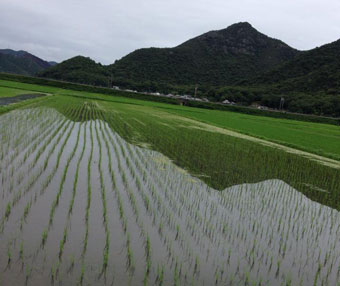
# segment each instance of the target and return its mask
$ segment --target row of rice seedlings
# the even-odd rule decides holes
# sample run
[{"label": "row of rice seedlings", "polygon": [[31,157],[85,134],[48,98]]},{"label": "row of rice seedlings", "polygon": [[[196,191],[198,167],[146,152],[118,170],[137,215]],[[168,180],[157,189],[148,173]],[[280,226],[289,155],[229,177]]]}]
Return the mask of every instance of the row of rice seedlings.
[{"label": "row of rice seedlings", "polygon": [[[77,148],[79,144],[80,130],[81,130],[80,125],[77,133],[77,137],[75,145],[72,151],[67,159],[59,186],[59,188],[56,196],[54,200],[51,205],[50,213],[49,218],[49,230],[52,225],[55,211],[55,210],[59,203],[60,198],[62,194],[63,188],[66,178],[69,166],[76,152]],[[72,128],[67,135],[67,139],[69,138],[72,132],[73,128]],[[61,150],[63,150],[66,144],[61,146]],[[76,123],[73,123],[73,127],[74,125]],[[57,159],[60,160],[60,158]]]},{"label": "row of rice seedlings", "polygon": [[[256,188],[244,185],[236,191],[228,190],[217,195],[214,190],[205,189],[204,185],[193,182],[187,174],[181,174],[173,168],[164,164],[156,164],[157,157],[150,156],[151,152],[138,150],[127,145],[125,149],[126,155],[130,155],[127,165],[135,171],[128,171],[140,181],[139,185],[144,185],[149,189],[150,198],[145,196],[144,205],[151,217],[160,204],[160,200],[165,197],[172,201],[170,210],[180,217],[185,217],[186,225],[178,225],[174,219],[170,219],[171,227],[175,229],[175,233],[187,232],[201,245],[206,245],[202,250],[202,255],[194,257],[193,267],[200,276],[199,268],[204,269],[204,261],[200,258],[205,255],[210,262],[214,262],[215,268],[211,273],[216,284],[254,284],[258,285],[278,283],[292,285],[332,284],[336,276],[338,251],[336,251],[338,243],[336,239],[339,229],[338,216],[337,212],[330,212],[323,207],[318,208],[303,201],[300,194],[287,192],[287,188],[278,184],[267,187]],[[181,262],[175,258],[173,281],[180,282]],[[259,271],[267,273],[267,281],[260,278]],[[139,164],[134,158],[134,154],[140,154],[142,158]],[[306,277],[306,269],[314,272],[311,278]],[[317,248],[321,241],[325,246],[325,250]],[[218,256],[213,257],[215,252],[209,252],[209,247],[212,251],[217,250]],[[299,282],[295,279],[297,272],[301,278]],[[157,271],[157,277],[161,277],[161,271]],[[156,226],[162,224],[160,219]],[[136,189],[145,190],[140,186]],[[287,273],[291,268],[292,274]],[[144,166],[147,171],[142,170]]]},{"label": "row of rice seedlings", "polygon": [[[143,223],[140,222],[139,213],[135,198],[129,183],[126,178],[125,172],[120,163],[120,157],[117,150],[116,145],[111,139],[114,149],[122,177],[123,182],[127,190],[129,199],[134,212],[136,216],[136,221],[139,226],[141,230],[141,233],[144,238],[145,249],[146,265],[144,276],[144,285],[147,285],[149,280],[149,274],[150,276],[152,262],[151,255],[151,242],[149,236],[144,229]],[[127,157],[125,161],[128,166],[129,172],[130,170],[130,174],[133,178],[135,177],[134,170],[129,164],[130,162]],[[118,192],[118,200],[120,208],[120,213],[121,217],[124,217],[123,209],[120,195]],[[126,153],[122,145],[118,145],[122,154],[126,156]],[[105,124],[103,124],[108,137],[110,137],[109,133]],[[106,136],[102,133],[103,138],[107,142]],[[160,277],[160,283],[161,285],[164,278]],[[108,145],[107,147],[108,151],[109,149]],[[130,252],[128,251],[128,257]]]},{"label": "row of rice seedlings", "polygon": [[[99,149],[98,171],[100,176],[100,182],[101,194],[103,209],[103,222],[105,230],[105,245],[104,249],[103,258],[102,273],[106,273],[106,269],[108,265],[108,261],[110,244],[110,232],[108,226],[107,208],[106,197],[106,192],[102,168],[102,145],[98,132],[97,124],[95,124],[95,131]],[[99,116],[98,112],[96,117],[100,117]]]},{"label": "row of rice seedlings", "polygon": [[[26,128],[26,134],[28,129],[29,131],[27,132],[31,132],[27,127],[29,123],[37,117],[34,116],[34,112],[22,112],[14,111],[14,112],[1,116],[1,121],[7,121],[11,120],[11,124],[16,130],[16,137],[14,137],[9,130],[5,128],[1,128],[1,150],[6,153],[2,153],[2,160],[13,155],[11,151],[15,148],[14,147],[20,144],[18,138],[22,138],[22,135],[25,134],[25,126]],[[3,122],[0,127],[5,127],[7,123]],[[13,121],[14,116],[16,120]]]},{"label": "row of rice seedlings", "polygon": [[194,264],[197,265],[197,263]]},{"label": "row of rice seedlings", "polygon": [[[107,128],[105,124],[103,124],[104,130],[101,123],[100,125],[100,129],[103,140],[104,140],[108,157],[108,168],[110,176],[111,181],[112,189],[115,193],[117,200],[118,207],[119,211],[120,219],[122,226],[123,232],[125,236],[127,249],[127,266],[130,270],[130,274],[134,273],[135,263],[133,252],[130,245],[130,234],[128,231],[128,221],[125,213],[123,201],[119,190],[116,185],[116,179],[115,174],[113,170],[112,163],[112,155],[110,150],[112,146],[115,152],[117,152],[117,149],[112,140],[112,139],[108,133],[104,131],[107,131]],[[116,157],[117,163],[119,167],[119,172],[122,172],[122,169],[119,157]],[[98,118],[104,119],[104,114],[100,113]],[[110,148],[108,138],[112,144]],[[106,136],[107,133],[107,138]],[[144,281],[145,283],[145,278]]]},{"label": "row of rice seedlings", "polygon": [[[149,270],[151,265],[150,264],[151,260],[149,255],[145,255],[148,257],[147,262],[146,273],[148,276]],[[134,174],[133,168],[132,170],[131,167],[131,163],[130,165],[128,160],[127,163],[127,165],[130,166],[129,170],[131,171],[131,174]],[[122,146],[119,147],[121,147],[120,150],[122,150],[123,155],[123,157],[125,153],[126,154]],[[115,147],[115,143],[112,143],[115,151],[117,152],[117,149]],[[132,199],[132,204],[134,204],[133,202],[137,201],[135,199]],[[123,182],[124,180],[124,173],[123,173],[122,178],[123,176]],[[117,155],[116,155],[118,159],[119,161],[119,156]],[[125,181],[125,185],[127,183],[126,179]],[[131,193],[130,195],[130,199],[131,197],[133,198],[133,196],[131,196]],[[146,241],[146,245],[150,245],[147,243]],[[123,170],[120,172],[125,172]],[[147,254],[150,252],[146,252]],[[135,175],[131,175],[133,176]]]},{"label": "row of rice seedlings", "polygon": [[[11,147],[15,150],[11,155],[8,160],[1,160],[2,163],[6,163],[2,170],[8,169],[9,167],[20,154],[24,154],[25,150],[31,146],[37,144],[37,142],[41,141],[41,138],[45,138],[54,128],[54,126],[58,124],[61,120],[61,118],[57,119],[53,117],[46,116],[46,120],[41,122],[36,123],[31,121],[25,122],[27,124],[21,135],[19,132],[21,132],[16,129],[17,132],[13,135],[17,136],[19,134],[19,138],[24,137],[20,140],[20,144]],[[28,134],[27,129],[32,128],[32,124],[34,124],[34,129],[30,131],[32,133]],[[23,157],[20,162],[21,165],[25,158],[25,157]],[[15,119],[21,122],[21,119]],[[29,153],[25,153],[27,157]]]},{"label": "row of rice seedlings", "polygon": [[[41,185],[41,188],[37,190],[36,194],[38,194],[43,195],[53,178],[56,173],[60,163],[61,157],[63,153],[65,145],[66,145],[73,130],[75,124],[74,122],[65,136],[65,138],[57,154],[57,159],[55,164],[53,168]],[[43,247],[44,246],[47,240],[48,235],[48,231],[50,227],[50,223],[49,222],[49,226],[43,230],[41,243]],[[63,133],[62,133],[55,144],[56,145],[51,148],[48,158],[51,155],[59,141],[64,135]],[[54,204],[52,202],[51,210],[52,208]],[[51,211],[50,212],[50,220],[51,218]],[[64,132],[67,128],[65,127]],[[34,202],[36,201],[35,199]]]},{"label": "row of rice seedlings", "polygon": [[[102,136],[106,146],[107,153],[109,157],[109,161],[108,161],[110,173],[112,187],[116,194],[117,198],[120,216],[120,221],[121,219],[122,226],[126,240],[127,252],[127,265],[130,271],[129,273],[133,275],[134,271],[135,265],[133,252],[131,248],[130,239],[130,234],[128,231],[128,221],[125,214],[124,207],[122,199],[120,192],[116,186],[116,182],[115,175],[112,168],[112,162],[110,149],[108,141],[102,128],[100,124],[100,128]],[[119,168],[119,172],[123,172],[120,161],[120,158],[116,156],[117,162],[117,164]],[[114,144],[114,152],[117,152],[116,146]],[[99,114],[99,118],[103,118],[103,114]],[[112,144],[112,138],[108,136],[108,137]],[[127,183],[126,178],[127,177],[123,177],[125,178],[124,182]],[[105,125],[104,123],[104,127],[106,127]],[[125,176],[125,173],[124,175],[121,176]]]},{"label": "row of rice seedlings", "polygon": [[[38,141],[39,143],[39,138],[44,138],[43,135],[51,129],[50,126],[55,124],[52,123],[55,123],[56,119],[52,120],[54,118],[51,118],[42,124],[39,122],[34,123],[32,122],[29,123],[31,124],[26,127],[32,130],[30,131],[26,132],[25,137],[22,141],[22,144],[16,148],[13,145],[12,148],[13,152],[9,152],[9,157],[8,159],[3,161],[6,165],[5,164],[6,169],[10,170],[9,166],[16,158],[19,154],[22,155],[25,151],[27,154],[27,150],[28,146],[31,150],[33,144],[36,145]],[[15,138],[18,134],[17,132],[11,136]],[[24,158],[20,158],[20,162],[24,160]],[[32,125],[34,125],[33,129]]]},{"label": "row of rice seedlings", "polygon": [[[22,189],[23,190],[18,189],[19,199],[17,196],[15,202],[13,199],[12,204],[12,205],[16,205],[22,197],[22,196],[26,194],[31,190],[38,179],[43,173],[46,169],[47,167],[47,163],[45,162],[48,162],[56,147],[59,143],[61,139],[64,135],[64,133],[68,128],[71,122],[69,122],[62,130],[59,136],[54,143],[52,147],[46,157],[44,162],[44,166],[40,166],[40,167],[37,173],[30,177],[25,185]],[[32,204],[36,202],[37,197],[37,193],[43,194],[44,189],[45,191],[48,185],[55,173],[58,167],[60,159],[59,159],[51,173],[49,174],[44,182],[40,191],[35,193],[33,201],[31,197],[29,207],[25,207],[24,212],[21,218],[21,226],[22,228],[22,223],[24,220],[25,222],[31,208]],[[63,150],[60,150],[58,154],[58,158],[60,158]],[[65,138],[65,142],[62,144],[65,145],[67,140]],[[54,134],[57,135],[57,133]]]},{"label": "row of rice seedlings", "polygon": [[[29,189],[33,186],[36,181],[41,175],[46,168],[47,166],[45,162],[45,166],[38,165],[37,162],[39,158],[37,158],[36,163],[35,161],[33,165],[30,163],[27,168],[31,170],[35,167],[33,166],[37,166],[40,168],[39,169],[35,176],[32,176],[26,183],[25,187],[23,188],[20,187],[20,183],[17,187],[18,189],[17,194],[14,194],[13,205],[18,202],[22,195],[27,193]],[[48,144],[44,145],[36,152],[40,153],[39,157],[42,154],[46,147],[62,128],[63,124],[62,123],[48,139],[47,137]],[[48,155],[45,161],[46,163],[47,162],[49,157]],[[28,172],[25,170],[23,170],[23,172]],[[18,166],[19,169],[22,166]],[[41,149],[43,148],[44,150]]]},{"label": "row of rice seedlings", "polygon": [[[176,198],[177,197],[171,196],[174,194],[169,194],[167,191],[165,194],[175,213],[178,213],[179,217],[181,217],[184,210],[188,212],[191,216],[190,217],[194,216],[196,221],[195,223],[200,223],[203,221],[197,221],[197,218],[201,217],[197,214],[197,203],[198,201],[197,199],[185,198],[183,193],[181,191],[178,195],[178,202],[175,202]],[[169,185],[170,181],[168,184],[168,182],[160,181],[160,177],[156,177],[156,182],[159,188],[163,185]],[[194,228],[193,224],[189,221],[187,221],[187,228]],[[176,207],[178,205],[183,205],[186,207],[180,209]],[[192,212],[195,208],[196,212]],[[192,207],[189,205],[193,203]],[[152,170],[155,168],[151,168]],[[189,216],[185,216],[188,218]],[[195,226],[198,227],[199,225]]]},{"label": "row of rice seedlings", "polygon": [[[85,152],[86,142],[86,130],[87,122],[86,122],[82,124],[84,126],[83,145],[82,150],[81,148],[81,153],[78,159],[74,178],[73,185],[71,201],[70,200],[67,218],[64,229],[63,237],[60,241],[59,252],[59,266],[61,263],[61,261],[63,254],[64,247],[68,236],[68,231],[69,227],[70,219],[72,212],[76,194],[77,190],[77,185],[79,174],[79,170],[81,162]],[[82,122],[87,116],[87,111],[84,113],[82,113]],[[77,138],[77,142],[79,139],[80,132],[78,131]],[[57,274],[59,271],[59,269],[57,269]]]},{"label": "row of rice seedlings", "polygon": [[[181,231],[179,224],[173,221],[174,217],[172,216],[172,212],[163,204],[162,200],[158,194],[155,190],[155,188],[149,181],[148,185],[148,189],[151,190],[152,198],[151,200],[149,199],[140,183],[138,188],[141,194],[145,204],[146,208],[149,212],[153,219],[154,224],[159,225],[158,232],[161,237],[163,237],[164,226],[164,222],[165,222],[170,231],[174,231],[173,225],[176,225],[175,231],[176,235],[175,240],[178,240],[179,246],[182,248],[183,252],[187,257],[190,260],[193,255],[190,245],[192,242],[186,241],[186,239]],[[171,241],[168,237],[164,237],[164,242],[170,256],[174,258],[173,247]],[[140,166],[139,162],[134,157],[133,153],[128,144],[126,147],[128,149],[129,153],[135,164],[133,165],[137,167],[137,171]],[[157,206],[157,210],[152,206],[151,201]],[[139,181],[138,177],[136,177],[136,181]],[[179,271],[180,275],[183,272]],[[171,220],[167,219],[171,217]],[[176,279],[178,278],[176,275]]]},{"label": "row of rice seedlings", "polygon": [[[108,137],[115,154],[115,157],[120,170],[119,171],[121,175],[130,204],[131,207],[136,219],[136,223],[140,230],[141,235],[144,240],[146,258],[145,263],[146,265],[144,277],[144,285],[148,285],[148,279],[151,269],[151,252],[149,236],[148,235],[144,228],[143,222],[141,220],[137,204],[136,199],[127,179],[124,169],[121,165],[120,158],[116,145],[112,139],[110,133],[106,132],[107,137]],[[127,230],[127,220],[125,216],[124,208],[120,192],[116,187],[115,189],[118,203],[119,207],[120,216],[127,243],[127,264],[132,274],[135,268],[134,257],[133,252],[130,246],[130,234]],[[107,150],[111,150],[110,149],[103,129],[101,129],[103,138],[107,143]],[[104,124],[105,131],[107,131],[106,125]]]},{"label": "row of rice seedlings", "polygon": [[[16,159],[16,154],[12,154],[15,155],[9,159],[6,163],[8,166],[3,167],[3,170],[7,170],[7,172],[2,172],[1,177],[2,184],[5,184],[6,180],[8,182],[7,184],[9,187],[7,191],[11,193],[13,189],[15,183],[20,184],[23,178],[24,172],[20,172],[20,168],[24,163],[24,159],[22,155],[19,159]],[[34,145],[30,148],[33,153],[38,145],[38,141],[35,141]],[[49,133],[52,128],[51,128],[41,134],[40,139],[43,138],[44,135]],[[18,149],[14,151],[14,152],[19,154],[19,149]],[[17,163],[15,165],[13,164],[11,165],[12,161],[13,162]],[[3,194],[4,196],[5,189],[3,189]],[[20,151],[20,155],[22,154],[22,151]],[[15,180],[15,176],[16,174],[16,178]],[[27,154],[28,150],[26,153]]]},{"label": "row of rice seedlings", "polygon": [[222,224],[221,223],[221,225],[222,225]]},{"label": "row of rice seedlings", "polygon": [[[146,251],[147,260],[146,275],[146,279],[149,272],[151,265],[151,260],[149,255],[147,255],[151,252]],[[131,163],[129,163],[129,159],[127,157],[125,158],[127,163],[128,168],[130,171],[133,177],[137,176],[136,175]],[[147,245],[151,246],[150,245],[146,239],[146,250],[148,249]],[[120,150],[124,150],[122,145],[120,145]],[[153,223],[155,223],[155,217],[154,215]],[[140,187],[138,193],[141,192]],[[125,154],[127,153],[123,151],[123,154]],[[143,197],[145,200],[145,193]],[[127,144],[127,149],[129,149]],[[138,182],[137,180],[137,184],[138,186]],[[171,242],[168,240],[167,240],[167,241]],[[150,210],[149,208],[148,210]],[[153,213],[155,213],[154,211]],[[146,281],[145,279],[144,281]]]},{"label": "row of rice seedlings", "polygon": [[[54,130],[55,130],[54,125],[49,129],[48,128],[47,132],[41,132],[38,137],[38,140],[36,141],[33,140],[34,144],[27,150],[22,158],[17,162],[16,166],[12,166],[13,170],[15,167],[16,172],[20,177],[20,169],[26,161],[29,155],[35,154],[34,153],[36,149],[41,143],[42,140],[46,137]],[[34,167],[32,166],[34,165],[30,164],[29,168]],[[24,174],[26,170],[23,170],[21,173]],[[64,120],[63,124],[65,122]],[[60,123],[59,121],[58,124]],[[61,129],[60,125],[59,126]]]},{"label": "row of rice seedlings", "polygon": [[87,166],[88,171],[87,174],[87,182],[88,186],[87,193],[87,202],[85,214],[85,232],[83,244],[81,264],[81,272],[79,280],[79,282],[82,286],[84,280],[85,272],[85,256],[87,249],[88,240],[89,228],[89,212],[91,205],[91,168],[93,153],[93,135],[92,122],[94,122],[90,119],[93,117],[93,111],[92,107],[89,113],[89,118],[85,118],[90,120],[90,153]]},{"label": "row of rice seedlings", "polygon": [[[175,218],[171,214],[172,212],[163,204],[162,200],[159,195],[159,193],[155,191],[157,187],[152,184],[150,180],[148,180],[148,189],[151,190],[151,196],[152,200],[155,204],[157,206],[157,210],[151,208],[151,201],[146,194],[142,187],[138,177],[136,177],[137,186],[141,194],[145,204],[146,208],[153,217],[154,222],[157,216],[158,218],[161,213],[161,217],[166,211],[164,221],[168,223],[169,228],[176,232],[176,239],[180,238],[180,242],[186,240],[182,236],[179,224],[173,221],[169,221],[166,217]],[[137,169],[140,175],[142,173],[144,178],[146,177],[150,178],[150,176],[145,176],[145,169],[148,168],[141,169],[141,165],[134,156],[128,144],[126,147],[130,156],[134,162],[134,165]],[[159,223],[161,228],[165,228],[160,221]],[[188,250],[188,248],[182,245],[185,249],[183,250]],[[187,253],[191,255],[190,251]],[[174,226],[176,226],[175,228],[174,230]],[[159,211],[162,210],[162,212]]]},{"label": "row of rice seedlings", "polygon": [[[19,189],[18,190],[14,195],[12,201],[7,204],[6,211],[0,221],[0,233],[2,233],[4,229],[4,225],[6,220],[8,220],[11,213],[11,209],[19,202],[23,194],[25,194],[33,185],[37,178],[35,177],[37,176],[33,176],[33,179],[35,180],[28,181],[28,183],[21,189],[23,190]],[[41,171],[39,171],[38,174],[41,174]],[[26,212],[26,216],[27,218],[27,214]],[[24,211],[27,212],[27,210]]]},{"label": "row of rice seedlings", "polygon": [[[285,257],[285,252],[288,247],[286,244],[287,243],[280,243],[278,249],[276,250],[275,248],[275,251],[278,251],[280,257],[282,257],[279,259],[284,259]],[[275,230],[281,232],[286,230],[281,229],[281,216],[279,220],[279,218],[275,218],[276,215],[275,215],[273,220],[276,225],[274,228]],[[284,235],[285,239],[282,241],[288,241],[287,236],[288,238],[289,227],[288,228],[288,232]],[[280,272],[280,268],[279,266],[281,263],[280,264],[278,260],[277,274],[278,273]],[[286,211],[288,210],[284,210],[284,217],[286,217],[287,212],[288,214],[290,213]],[[270,240],[274,240],[272,238],[273,234],[270,234]],[[260,241],[263,240],[262,236],[260,240]],[[292,215],[291,212],[290,215]],[[283,218],[286,219],[288,218]],[[278,225],[277,223],[278,221]],[[289,225],[289,223],[287,224]]]},{"label": "row of rice seedlings", "polygon": [[[79,170],[81,162],[85,152],[86,144],[86,137],[87,131],[86,133],[87,127],[87,121],[85,121],[84,126],[83,145],[80,156],[78,160],[75,175],[74,182],[73,184],[72,199],[70,203],[68,214],[68,216],[70,216],[72,212],[75,198],[77,189],[77,185],[79,174]],[[86,120],[88,111],[86,111],[86,112],[84,115],[84,120],[85,118]]]}]

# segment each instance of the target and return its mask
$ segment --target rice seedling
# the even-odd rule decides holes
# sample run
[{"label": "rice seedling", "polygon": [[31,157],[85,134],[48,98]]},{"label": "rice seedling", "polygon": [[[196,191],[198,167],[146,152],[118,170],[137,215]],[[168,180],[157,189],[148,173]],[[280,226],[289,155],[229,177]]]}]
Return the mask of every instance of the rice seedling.
[{"label": "rice seedling", "polygon": [[8,266],[11,262],[12,260],[12,252],[10,247],[8,247],[7,252],[7,257],[8,257],[7,262]]},{"label": "rice seedling", "polygon": [[[46,107],[37,106],[33,109],[27,109],[22,115],[23,126],[14,120],[14,115],[0,116],[0,122],[18,129],[18,134],[12,134],[0,124],[0,199],[2,237],[10,246],[0,253],[6,263],[13,260],[13,253],[18,253],[23,265],[35,265],[29,268],[30,283],[35,283],[39,273],[50,278],[45,284],[56,283],[74,284],[76,274],[79,284],[104,284],[107,279],[124,284],[136,285],[142,281],[146,285],[214,285],[238,284],[247,285],[335,285],[339,279],[338,257],[340,226],[340,218],[335,202],[338,174],[333,170],[304,159],[224,135],[191,127],[190,123],[172,117],[171,128],[169,119],[139,112],[139,106],[119,104],[120,109],[110,104],[60,96],[46,103]],[[38,233],[39,248],[31,242],[38,240],[29,230],[32,226]],[[8,275],[14,275],[16,266],[12,263]],[[91,217],[103,219],[93,226]],[[19,244],[12,243],[11,237],[19,237]],[[309,186],[322,188],[329,193],[318,191]],[[144,142],[150,145],[155,151],[145,148]],[[35,222],[46,219],[49,224]],[[316,200],[334,209],[317,204]],[[43,122],[39,118],[51,116]],[[126,273],[122,270],[122,265],[128,269]],[[156,151],[166,154],[171,160]],[[315,200],[308,200],[304,194]],[[233,185],[246,182],[250,184]]]},{"label": "rice seedling", "polygon": [[6,207],[5,214],[5,218],[8,219],[10,215],[11,211],[11,205],[9,202]]}]

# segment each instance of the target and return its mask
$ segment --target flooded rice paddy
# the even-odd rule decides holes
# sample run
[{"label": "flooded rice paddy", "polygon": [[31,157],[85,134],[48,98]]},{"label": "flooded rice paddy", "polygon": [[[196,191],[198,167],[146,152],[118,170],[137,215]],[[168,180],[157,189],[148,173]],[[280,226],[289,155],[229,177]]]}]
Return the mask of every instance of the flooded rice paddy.
[{"label": "flooded rice paddy", "polygon": [[127,143],[101,119],[73,122],[51,108],[36,108],[10,112],[0,117],[0,285],[197,285],[336,285],[340,278],[339,258],[340,250],[340,213],[335,210],[310,200],[281,180],[268,180],[263,182],[233,186],[222,191],[215,190],[177,166],[160,153]]}]

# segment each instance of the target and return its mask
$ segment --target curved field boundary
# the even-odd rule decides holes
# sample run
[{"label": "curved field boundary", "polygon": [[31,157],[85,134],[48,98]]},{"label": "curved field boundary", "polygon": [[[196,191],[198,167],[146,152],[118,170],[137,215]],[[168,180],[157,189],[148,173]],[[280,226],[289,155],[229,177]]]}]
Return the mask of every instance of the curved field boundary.
[{"label": "curved field boundary", "polygon": [[[211,132],[215,132],[247,140],[263,145],[279,149],[286,152],[299,155],[311,160],[315,161],[319,163],[333,168],[340,169],[340,163],[339,161],[322,156],[290,147],[269,141],[255,137],[230,130],[215,126],[205,123],[184,117],[172,115],[169,116],[178,119],[176,120],[181,120],[192,124],[189,127]],[[187,128],[188,126],[182,126]]]}]

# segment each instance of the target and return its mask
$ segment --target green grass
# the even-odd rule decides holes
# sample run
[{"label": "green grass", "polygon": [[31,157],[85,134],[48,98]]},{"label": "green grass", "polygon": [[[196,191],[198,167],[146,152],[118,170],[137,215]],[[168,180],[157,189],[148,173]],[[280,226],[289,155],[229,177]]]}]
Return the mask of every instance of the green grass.
[{"label": "green grass", "polygon": [[77,104],[74,98],[93,99],[112,102],[118,108],[127,109],[123,106],[143,106],[145,112],[153,113],[159,111],[186,117],[213,125],[219,127],[239,132],[298,149],[335,159],[340,160],[340,126],[317,123],[313,123],[286,119],[281,119],[244,114],[240,113],[187,107],[149,101],[127,98],[119,96],[113,96],[93,93],[62,89],[60,88],[0,80],[0,87],[3,86],[11,87],[11,90],[19,89],[39,92],[48,92],[53,94],[69,96],[68,101]]},{"label": "green grass", "polygon": [[32,93],[36,93],[33,91],[29,91],[26,89],[12,88],[8,87],[0,86],[0,98],[3,97],[12,97],[23,94]]},{"label": "green grass", "polygon": [[167,110],[172,113],[190,118],[216,126],[239,132],[302,150],[332,158],[340,160],[340,126],[317,123],[313,123],[293,120],[256,116],[232,112],[191,108],[171,108]]}]

